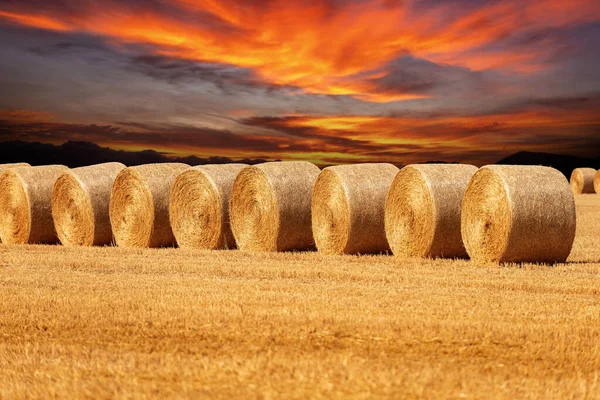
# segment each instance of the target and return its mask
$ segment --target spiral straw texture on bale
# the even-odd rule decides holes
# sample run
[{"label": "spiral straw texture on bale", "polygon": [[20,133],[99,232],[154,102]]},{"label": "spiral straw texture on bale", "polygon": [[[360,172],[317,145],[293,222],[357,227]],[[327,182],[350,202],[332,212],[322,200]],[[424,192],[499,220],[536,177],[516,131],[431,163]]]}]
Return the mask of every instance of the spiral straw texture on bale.
[{"label": "spiral straw texture on bale", "polygon": [[595,176],[597,171],[591,168],[577,168],[572,171],[570,179],[570,185],[572,190],[574,194],[582,194],[593,193],[595,192],[594,185]]},{"label": "spiral straw texture on bale", "polygon": [[311,203],[312,189],[321,169],[309,162],[298,161],[296,162],[270,162],[245,168],[240,172],[233,185],[230,203],[230,211],[231,227],[238,247],[243,250],[260,251],[277,251],[300,250],[314,248],[311,226]]},{"label": "spiral straw texture on bale", "polygon": [[113,238],[109,215],[110,198],[113,184],[119,172],[125,168],[123,164],[114,162],[71,169],[65,172],[57,180],[54,186],[52,202],[52,213],[57,234],[62,244],[68,246],[98,246],[111,244]]},{"label": "spiral straw texture on bale", "polygon": [[312,227],[315,243],[319,252],[326,254],[356,254],[379,253],[389,251],[389,246],[385,237],[384,222],[384,211],[385,199],[390,186],[399,170],[395,165],[383,163],[333,166],[325,168],[320,174],[314,186],[312,200]]},{"label": "spiral straw texture on bale", "polygon": [[594,189],[597,194],[600,194],[600,170],[598,170],[595,175],[594,180]]},{"label": "spiral straw texture on bale", "polygon": [[576,216],[574,198],[567,181],[562,173],[550,167],[532,166],[489,165],[478,170],[468,184],[463,202],[461,220],[462,237],[467,251],[472,260],[483,262],[564,262],[570,253],[575,236]]},{"label": "spiral straw texture on bale", "polygon": [[213,249],[234,248],[235,244],[229,221],[229,201],[234,181],[241,170],[248,166],[244,164],[224,164],[222,165],[207,165],[193,167],[181,173],[176,179],[171,192],[170,201],[170,221],[178,245],[183,248]]},{"label": "spiral straw texture on bale", "polygon": [[53,186],[57,178],[69,168],[61,165],[48,165],[46,166],[9,168],[4,171],[0,177],[0,237],[3,243],[10,244],[40,243],[53,244],[58,241],[53,222],[51,208]]},{"label": "spiral straw texture on bale", "polygon": [[132,247],[136,248],[173,246],[175,242],[169,219],[169,199],[172,186],[178,174],[189,168],[187,164],[177,163],[163,163],[159,164],[149,164],[126,168],[121,171],[115,180],[111,195],[109,214],[116,245],[123,247]]},{"label": "spiral straw texture on bale", "polygon": [[461,206],[466,187],[473,174],[477,171],[477,167],[471,165],[451,164],[417,164],[404,167],[396,176],[386,199],[385,216],[385,230],[392,252],[396,255],[406,257],[431,257],[463,258],[467,256],[461,237]]}]

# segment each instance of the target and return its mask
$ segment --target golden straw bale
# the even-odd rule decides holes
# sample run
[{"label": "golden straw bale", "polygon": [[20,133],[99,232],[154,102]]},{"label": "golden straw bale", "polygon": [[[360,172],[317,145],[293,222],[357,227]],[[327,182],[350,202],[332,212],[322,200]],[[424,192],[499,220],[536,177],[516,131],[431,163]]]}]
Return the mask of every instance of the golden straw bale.
[{"label": "golden straw bale", "polygon": [[173,246],[176,242],[169,221],[169,198],[172,186],[178,174],[189,168],[187,164],[177,163],[158,163],[125,168],[120,172],[115,180],[111,195],[109,214],[116,245],[123,247],[132,247],[136,248]]},{"label": "golden straw bale", "polygon": [[395,255],[406,257],[436,257],[463,258],[467,256],[461,237],[461,205],[468,182],[477,170],[476,166],[460,164],[417,164],[404,167],[396,176],[387,196],[385,210],[385,230],[391,249]]},{"label": "golden straw bale", "polygon": [[270,162],[244,168],[239,174],[233,185],[230,203],[230,211],[231,227],[238,247],[243,250],[260,251],[277,251],[300,250],[314,248],[311,226],[311,203],[312,189],[320,171],[318,167],[311,163],[302,161],[292,162]]},{"label": "golden straw bale", "polygon": [[575,235],[576,221],[575,202],[567,180],[562,173],[550,167],[532,166],[489,165],[478,170],[468,184],[463,202],[461,221],[462,236],[467,252],[473,260],[483,262],[564,262],[569,255]]},{"label": "golden straw bale", "polygon": [[82,167],[68,170],[59,177],[54,185],[52,203],[52,212],[57,235],[63,245],[73,246],[109,245],[113,239],[109,216],[109,207],[112,188],[118,173],[126,166],[117,162],[106,163]]},{"label": "golden straw bale", "polygon": [[13,168],[28,167],[31,165],[27,163],[9,163],[7,164],[0,164],[0,174],[6,170],[6,169]]},{"label": "golden straw bale", "polygon": [[389,246],[385,237],[384,222],[384,211],[385,199],[390,186],[399,170],[395,165],[384,163],[333,166],[325,168],[320,174],[314,186],[312,198],[312,230],[317,249],[324,254],[340,254],[379,253],[389,251]]},{"label": "golden straw bale", "polygon": [[235,244],[229,221],[229,201],[234,181],[241,170],[248,166],[244,164],[224,164],[222,165],[206,165],[193,167],[181,173],[176,179],[171,191],[170,202],[170,221],[178,245],[183,248],[213,249],[234,248]]},{"label": "golden straw bale", "polygon": [[0,237],[3,243],[10,244],[40,243],[55,244],[57,240],[51,212],[52,192],[55,180],[69,168],[61,165],[49,165],[45,166],[8,168],[0,176]]},{"label": "golden straw bale", "polygon": [[598,170],[595,175],[594,178],[594,189],[597,194],[600,194],[600,170]]},{"label": "golden straw bale", "polygon": [[570,185],[572,190],[574,194],[580,194],[593,193],[595,192],[594,185],[594,181],[596,173],[596,170],[589,168],[577,168],[572,171],[570,179]]}]

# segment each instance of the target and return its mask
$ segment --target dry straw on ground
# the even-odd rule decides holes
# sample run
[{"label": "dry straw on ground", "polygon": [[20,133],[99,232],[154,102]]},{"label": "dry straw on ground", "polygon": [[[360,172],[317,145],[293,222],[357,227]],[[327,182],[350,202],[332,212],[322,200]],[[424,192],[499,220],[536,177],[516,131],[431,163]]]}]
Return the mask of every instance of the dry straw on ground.
[{"label": "dry straw on ground", "polygon": [[113,186],[110,203],[110,219],[116,244],[123,247],[163,247],[175,245],[175,241],[169,220],[169,198],[172,186],[178,174],[189,168],[187,164],[175,163],[162,163],[160,164],[149,164],[123,169],[116,178]]},{"label": "dry straw on ground", "polygon": [[57,243],[57,238],[53,222],[51,210],[52,192],[55,180],[69,168],[61,165],[50,165],[46,166],[10,168],[4,171],[0,177],[0,237],[3,243],[12,244],[39,243]]},{"label": "dry straw on ground", "polygon": [[595,175],[594,178],[594,189],[597,194],[600,194],[600,170],[598,170]]},{"label": "dry straw on ground", "polygon": [[178,245],[183,248],[215,249],[234,248],[235,244],[229,221],[229,201],[233,184],[240,171],[248,165],[245,164],[225,164],[221,165],[208,165],[193,167],[179,174],[172,188],[170,199],[170,221]]},{"label": "dry straw on ground", "polygon": [[243,250],[260,251],[280,251],[309,249],[314,247],[311,226],[311,203],[312,189],[320,171],[318,167],[308,162],[299,161],[297,162],[271,162],[247,167],[240,172],[233,185],[230,203],[231,227],[238,247]]},{"label": "dry straw on ground", "polygon": [[118,174],[125,167],[122,163],[113,162],[71,169],[62,174],[57,180],[54,186],[52,202],[52,213],[56,230],[58,237],[63,245],[74,246],[108,245],[113,239],[109,216],[109,204],[113,184]]},{"label": "dry straw on ground", "polygon": [[470,179],[477,170],[476,166],[456,164],[424,164],[406,166],[396,176],[386,199],[385,214],[385,230],[391,249],[395,255],[407,257],[436,257],[463,258],[467,256],[461,237],[461,206],[465,190]]},{"label": "dry straw on ground", "polygon": [[564,262],[569,255],[575,235],[576,218],[574,198],[567,181],[562,173],[550,167],[533,166],[490,165],[482,168],[473,176],[466,190],[462,208],[462,237],[469,256],[475,261],[484,262]]},{"label": "dry straw on ground", "polygon": [[596,174],[596,170],[589,168],[577,168],[572,171],[570,179],[570,185],[573,192],[575,194],[594,193],[594,179]]},{"label": "dry straw on ground", "polygon": [[340,254],[379,253],[388,251],[389,247],[385,236],[384,225],[384,209],[385,199],[390,186],[399,169],[391,164],[379,163],[377,164],[361,164],[327,167],[320,174],[315,184],[312,199],[312,227],[315,243],[319,252],[326,254]]}]

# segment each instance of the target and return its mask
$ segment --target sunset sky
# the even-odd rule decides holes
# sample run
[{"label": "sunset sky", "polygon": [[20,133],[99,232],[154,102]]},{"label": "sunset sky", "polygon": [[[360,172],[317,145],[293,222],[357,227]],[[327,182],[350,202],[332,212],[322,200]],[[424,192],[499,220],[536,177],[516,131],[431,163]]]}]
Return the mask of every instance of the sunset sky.
[{"label": "sunset sky", "polygon": [[485,164],[522,150],[598,157],[600,145],[600,1],[560,0],[543,1],[417,0],[241,0],[0,0],[0,141],[19,140],[60,144],[70,140],[87,141],[117,149],[134,150],[151,149],[173,155],[221,156],[233,158],[302,159],[324,164],[375,161],[409,163],[436,160]]}]

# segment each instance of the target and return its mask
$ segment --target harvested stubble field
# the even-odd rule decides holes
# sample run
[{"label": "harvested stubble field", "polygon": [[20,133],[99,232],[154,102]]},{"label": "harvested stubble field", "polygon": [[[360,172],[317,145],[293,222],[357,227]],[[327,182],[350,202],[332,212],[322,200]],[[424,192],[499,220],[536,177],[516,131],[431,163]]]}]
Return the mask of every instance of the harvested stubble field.
[{"label": "harvested stubble field", "polygon": [[599,398],[600,390],[600,195],[581,195],[576,197],[578,217],[577,238],[568,264],[481,266],[464,260],[401,260],[388,256],[322,256],[316,253],[252,254],[236,251],[192,251],[180,249],[127,250],[116,248],[67,248],[59,246],[0,246],[0,398],[144,397],[303,398],[347,396],[357,398],[388,397],[513,398]]}]

